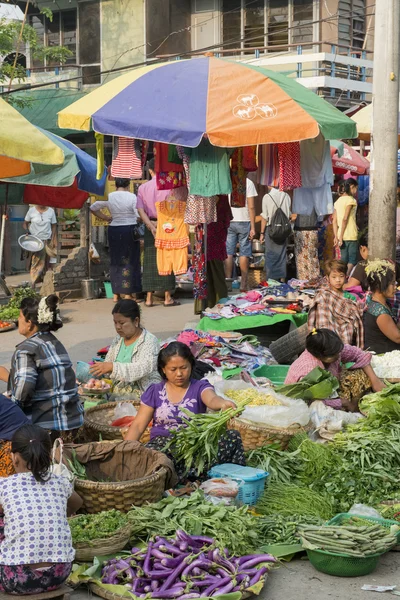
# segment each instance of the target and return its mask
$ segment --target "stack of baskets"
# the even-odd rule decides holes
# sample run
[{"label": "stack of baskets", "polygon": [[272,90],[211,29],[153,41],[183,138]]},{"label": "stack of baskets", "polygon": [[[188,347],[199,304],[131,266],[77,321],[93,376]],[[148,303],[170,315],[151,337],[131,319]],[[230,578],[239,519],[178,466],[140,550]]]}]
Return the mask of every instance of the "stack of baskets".
[{"label": "stack of baskets", "polygon": [[303,427],[297,424],[286,428],[281,428],[269,426],[264,426],[260,427],[255,424],[246,422],[239,418],[234,418],[229,421],[228,425],[228,429],[234,429],[240,433],[245,451],[251,450],[274,443],[279,443],[282,450],[286,449],[291,438],[295,435],[309,430],[309,426]]},{"label": "stack of baskets", "polygon": [[[123,440],[122,428],[112,426],[111,424],[115,419],[114,415],[116,406],[116,402],[108,402],[110,403],[101,404],[86,410],[84,420],[85,437],[88,441],[109,440]],[[147,428],[139,441],[144,444],[150,440],[150,428]],[[123,402],[137,406],[137,402],[133,400]]]},{"label": "stack of baskets", "polygon": [[[75,560],[79,562],[93,561],[95,556],[105,556],[117,553],[124,549],[129,541],[131,532],[131,528],[130,524],[127,524],[112,535],[106,538],[101,538],[93,540],[89,542],[78,542],[74,543],[75,555]],[[69,521],[79,519],[79,516],[69,518]]]}]

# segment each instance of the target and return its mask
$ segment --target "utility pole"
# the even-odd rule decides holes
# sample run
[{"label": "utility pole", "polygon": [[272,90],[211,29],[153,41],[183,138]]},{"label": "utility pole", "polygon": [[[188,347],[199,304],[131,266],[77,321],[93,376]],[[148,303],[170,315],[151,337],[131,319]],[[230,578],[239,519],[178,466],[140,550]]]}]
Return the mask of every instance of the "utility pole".
[{"label": "utility pole", "polygon": [[375,6],[375,25],[373,87],[373,115],[371,139],[371,160],[369,214],[369,251],[371,258],[395,258],[396,234],[397,179],[398,122],[399,104],[399,65],[400,43],[400,0],[377,0]]}]

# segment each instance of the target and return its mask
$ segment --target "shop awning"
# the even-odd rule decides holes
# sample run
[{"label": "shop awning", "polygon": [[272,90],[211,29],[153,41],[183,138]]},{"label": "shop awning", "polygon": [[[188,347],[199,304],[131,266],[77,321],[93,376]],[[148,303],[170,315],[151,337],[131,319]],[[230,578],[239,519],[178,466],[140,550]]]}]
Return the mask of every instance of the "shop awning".
[{"label": "shop awning", "polygon": [[64,137],[71,134],[78,133],[78,131],[73,129],[62,129],[58,127],[57,119],[58,119],[57,113],[76,101],[82,98],[86,93],[75,90],[67,89],[46,88],[35,90],[22,92],[13,94],[13,99],[23,99],[30,103],[26,107],[22,108],[15,106],[24,117],[33,124],[59,136]]}]

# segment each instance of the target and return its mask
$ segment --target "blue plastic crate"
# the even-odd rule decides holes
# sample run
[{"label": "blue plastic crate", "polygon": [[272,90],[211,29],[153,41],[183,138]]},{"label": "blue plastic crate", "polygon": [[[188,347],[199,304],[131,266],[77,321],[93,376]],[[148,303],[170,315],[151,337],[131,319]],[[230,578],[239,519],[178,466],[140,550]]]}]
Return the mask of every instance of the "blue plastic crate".
[{"label": "blue plastic crate", "polygon": [[235,464],[225,463],[227,464],[216,465],[207,473],[210,478],[220,477],[223,478],[225,477],[230,478],[236,481],[240,484],[239,488],[238,499],[245,504],[251,505],[255,505],[262,494],[263,494],[265,483],[269,473],[257,468],[241,466]]}]

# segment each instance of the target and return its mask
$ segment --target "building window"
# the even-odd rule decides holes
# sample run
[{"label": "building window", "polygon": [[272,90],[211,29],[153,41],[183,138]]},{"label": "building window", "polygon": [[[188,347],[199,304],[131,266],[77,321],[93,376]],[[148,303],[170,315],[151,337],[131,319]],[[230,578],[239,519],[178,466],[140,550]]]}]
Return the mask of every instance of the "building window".
[{"label": "building window", "polygon": [[261,47],[265,47],[265,4],[264,0],[245,0],[243,10],[244,32],[244,48]]},{"label": "building window", "polygon": [[286,46],[289,42],[289,4],[288,0],[269,0],[268,7],[268,46]]},{"label": "building window", "polygon": [[366,4],[365,0],[339,0],[338,11],[339,17],[338,21],[339,37],[338,42],[341,47],[357,48],[362,49],[364,45],[365,37],[365,20]]},{"label": "building window", "polygon": [[[223,45],[225,49],[237,49],[273,47],[284,47],[290,44],[305,44],[313,41],[313,0],[222,0],[221,4],[222,16],[222,27]],[[365,0],[352,0],[357,3]]]},{"label": "building window", "polygon": [[[31,15],[29,18],[31,26],[35,29],[39,42],[46,47],[57,46],[66,46],[73,54],[66,59],[66,64],[76,64],[76,56],[77,52],[76,43],[77,17],[76,9],[72,9],[64,11],[54,12],[52,21],[43,15]],[[32,66],[37,67],[54,66],[60,63],[56,61],[52,61],[46,58],[44,61],[33,57],[32,62]]]}]

